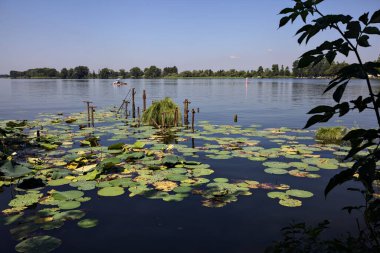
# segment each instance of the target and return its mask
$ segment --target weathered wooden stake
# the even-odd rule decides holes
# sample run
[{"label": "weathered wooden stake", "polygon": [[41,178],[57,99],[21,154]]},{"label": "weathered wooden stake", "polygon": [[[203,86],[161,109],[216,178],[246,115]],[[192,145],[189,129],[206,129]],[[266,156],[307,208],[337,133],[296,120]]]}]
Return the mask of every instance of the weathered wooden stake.
[{"label": "weathered wooden stake", "polygon": [[86,103],[87,107],[87,117],[88,115],[87,119],[88,117],[88,128],[90,125],[90,103],[93,103],[90,101],[82,101]]},{"label": "weathered wooden stake", "polygon": [[91,118],[91,122],[93,128],[94,126],[94,114],[96,106],[90,106]]},{"label": "weathered wooden stake", "polygon": [[138,123],[138,127],[140,127],[140,107],[137,107]]},{"label": "weathered wooden stake", "polygon": [[195,148],[195,138],[192,138],[192,148]]},{"label": "weathered wooden stake", "polygon": [[125,106],[125,118],[128,119],[128,104],[131,103],[127,100],[123,100],[123,102]]},{"label": "weathered wooden stake", "polygon": [[136,118],[135,109],[135,97],[136,91],[135,93],[135,88],[132,88],[132,117],[135,118]]},{"label": "weathered wooden stake", "polygon": [[192,130],[194,133],[194,125],[195,113],[195,109],[192,109]]},{"label": "weathered wooden stake", "polygon": [[188,116],[189,110],[188,108],[190,103],[188,99],[185,99],[184,103],[183,101],[184,105],[184,124],[187,125],[189,124]]},{"label": "weathered wooden stake", "polygon": [[40,141],[40,130],[37,130],[37,141]]},{"label": "weathered wooden stake", "polygon": [[147,91],[143,90],[143,112],[147,111],[146,110],[146,92]]},{"label": "weathered wooden stake", "polygon": [[177,106],[174,113],[174,126],[177,127],[178,125],[178,117],[179,113],[178,108]]},{"label": "weathered wooden stake", "polygon": [[234,116],[234,122],[237,122],[238,120],[238,115],[236,113]]}]

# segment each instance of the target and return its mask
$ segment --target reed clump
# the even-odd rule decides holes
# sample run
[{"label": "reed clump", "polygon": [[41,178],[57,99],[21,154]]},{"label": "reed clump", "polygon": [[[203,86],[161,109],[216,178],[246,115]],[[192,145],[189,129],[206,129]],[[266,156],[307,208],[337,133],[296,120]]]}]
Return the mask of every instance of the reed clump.
[{"label": "reed clump", "polygon": [[[170,99],[171,98],[166,97],[165,99],[159,101],[155,101],[142,115],[142,123],[150,125],[157,127],[161,126],[170,127],[177,125],[181,125],[181,115],[180,111],[179,106]],[[177,115],[175,114],[177,110]]]},{"label": "reed clump", "polygon": [[344,127],[339,126],[337,127],[322,127],[317,129],[316,134],[316,138],[319,142],[320,141],[327,143],[340,143],[348,131],[348,129]]}]

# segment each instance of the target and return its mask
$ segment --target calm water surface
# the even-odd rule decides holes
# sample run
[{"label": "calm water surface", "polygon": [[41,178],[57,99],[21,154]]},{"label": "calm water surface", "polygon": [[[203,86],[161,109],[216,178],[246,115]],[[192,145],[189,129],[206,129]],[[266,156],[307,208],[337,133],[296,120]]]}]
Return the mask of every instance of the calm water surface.
[{"label": "calm water surface", "polygon": [[[281,183],[288,183],[296,188],[312,191],[315,195],[312,200],[304,202],[301,208],[286,208],[278,205],[276,201],[266,197],[266,191],[255,191],[251,197],[241,197],[238,201],[221,208],[206,208],[201,206],[199,197],[195,196],[178,203],[150,200],[139,197],[129,198],[124,196],[99,199],[94,192],[91,196],[93,200],[83,204],[87,217],[99,219],[99,225],[92,229],[78,229],[75,222],[67,222],[62,228],[48,233],[63,240],[62,246],[55,252],[234,252],[263,252],[264,248],[280,237],[280,229],[293,221],[305,221],[312,224],[327,219],[331,220],[332,228],[328,235],[332,236],[355,230],[354,216],[340,210],[343,206],[361,203],[361,198],[344,190],[349,184],[334,190],[326,200],[323,195],[323,190],[329,179],[336,171],[320,171],[321,179],[303,180],[288,176],[281,176]],[[190,108],[200,108],[200,113],[196,115],[196,120],[207,120],[214,124],[233,124],[233,115],[238,114],[238,125],[260,124],[264,127],[283,127],[302,128],[308,118],[307,111],[319,104],[331,104],[331,94],[321,95],[327,84],[328,80],[250,79],[247,86],[244,79],[138,80],[127,80],[128,86],[116,88],[111,85],[112,80],[18,80],[0,79],[0,119],[34,119],[40,112],[56,113],[60,112],[67,113],[84,111],[84,100],[92,100],[97,107],[119,106],[131,87],[137,88],[136,99],[138,106],[142,107],[142,90],[147,90],[148,104],[155,100],[168,96],[181,105],[185,98],[191,101]],[[235,179],[248,179],[276,183],[279,178],[263,172],[263,168],[248,160],[234,158],[227,161],[208,160],[202,161],[210,164],[215,171],[214,176]],[[370,114],[353,114],[340,121],[333,120],[329,125],[340,125],[370,127],[376,125]],[[13,252],[16,242],[9,234],[9,228],[0,225],[0,238],[1,252]],[[349,99],[366,94],[365,84],[360,81],[353,81],[344,99]],[[4,192],[0,197],[0,208],[4,209],[11,198],[11,192]],[[376,90],[380,90],[380,81],[374,81]]]}]

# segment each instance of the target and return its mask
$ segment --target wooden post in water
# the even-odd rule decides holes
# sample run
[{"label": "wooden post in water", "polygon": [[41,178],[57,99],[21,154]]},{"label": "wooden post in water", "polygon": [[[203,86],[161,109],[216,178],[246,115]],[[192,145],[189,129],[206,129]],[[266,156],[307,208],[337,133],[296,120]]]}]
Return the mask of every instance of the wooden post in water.
[{"label": "wooden post in water", "polygon": [[179,114],[178,107],[176,107],[174,113],[174,126],[177,127],[178,125],[178,116]]},{"label": "wooden post in water", "polygon": [[140,127],[140,107],[137,107],[138,123],[138,127]]},{"label": "wooden post in water", "polygon": [[125,119],[128,119],[128,104],[131,103],[127,100],[123,100],[123,102],[125,106]]},{"label": "wooden post in water", "polygon": [[136,91],[135,93],[135,88],[132,88],[132,117],[135,118],[136,118],[135,109],[136,109],[135,106],[135,97]]},{"label": "wooden post in water", "polygon": [[146,110],[146,92],[144,88],[143,93],[143,112],[147,111]]},{"label": "wooden post in water", "polygon": [[187,125],[189,124],[188,116],[189,110],[189,105],[191,102],[190,103],[188,99],[185,99],[184,103],[183,101],[184,105],[184,124]]},{"label": "wooden post in water", "polygon": [[238,120],[238,115],[236,113],[234,116],[234,122],[237,122]]},{"label": "wooden post in water", "polygon": [[90,106],[91,118],[91,122],[93,128],[94,126],[94,114],[96,106]]},{"label": "wooden post in water", "polygon": [[194,133],[194,125],[195,113],[195,109],[192,109],[192,130]]},{"label": "wooden post in water", "polygon": [[82,101],[86,103],[87,107],[87,114],[88,118],[87,116],[88,120],[88,127],[90,127],[90,120],[91,122],[90,117],[90,103],[93,103],[90,101]]}]

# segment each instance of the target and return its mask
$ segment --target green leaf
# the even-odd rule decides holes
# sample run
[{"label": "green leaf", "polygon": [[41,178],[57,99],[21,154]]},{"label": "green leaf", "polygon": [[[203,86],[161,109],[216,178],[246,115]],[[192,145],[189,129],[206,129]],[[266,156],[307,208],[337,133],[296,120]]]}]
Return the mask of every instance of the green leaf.
[{"label": "green leaf", "polygon": [[339,117],[341,117],[348,113],[350,109],[349,104],[348,102],[345,102],[339,105]]},{"label": "green leaf", "polygon": [[375,34],[380,35],[380,30],[376,27],[369,27],[371,26],[367,27],[363,30],[363,33],[370,34]]},{"label": "green leaf", "polygon": [[352,169],[347,169],[334,176],[335,177],[331,178],[327,186],[326,187],[324,193],[326,197],[330,191],[338,185],[343,184],[343,183],[352,179],[354,174],[356,170]]},{"label": "green leaf", "polygon": [[281,10],[279,14],[286,14],[294,11],[294,9],[292,8],[286,8],[282,10]]},{"label": "green leaf", "polygon": [[318,106],[309,111],[308,114],[311,114],[322,113],[334,111],[334,108],[330,106],[323,105],[319,105],[321,106]]},{"label": "green leaf", "polygon": [[287,24],[290,19],[290,17],[286,16],[282,18],[281,19],[279,24],[279,28]]},{"label": "green leaf", "polygon": [[358,40],[357,39],[358,45],[359,45],[363,47],[368,47],[371,45],[368,42],[369,36],[365,35],[361,35],[363,36],[360,36]]},{"label": "green leaf", "polygon": [[365,13],[359,17],[359,20],[365,25],[367,25],[369,20],[368,15],[369,15],[368,11],[367,13]]},{"label": "green leaf", "polygon": [[348,82],[346,82],[344,83],[337,87],[337,88],[333,94],[333,99],[338,103],[339,103],[346,88]]},{"label": "green leaf", "polygon": [[307,128],[317,123],[322,122],[326,122],[335,114],[331,113],[327,113],[323,115],[315,115],[309,118],[309,119],[306,124],[304,128]]},{"label": "green leaf", "polygon": [[359,21],[352,21],[347,24],[347,31],[345,33],[346,37],[349,38],[355,39],[358,38],[361,31],[361,27]]},{"label": "green leaf", "polygon": [[380,23],[380,10],[377,10],[372,16],[370,20],[370,23]]},{"label": "green leaf", "polygon": [[335,51],[329,51],[325,56],[328,62],[331,64],[334,60],[337,54]]},{"label": "green leaf", "polygon": [[303,57],[302,56],[298,63],[298,68],[304,68],[310,65],[310,64],[314,62],[315,58],[314,56],[307,55]]}]

